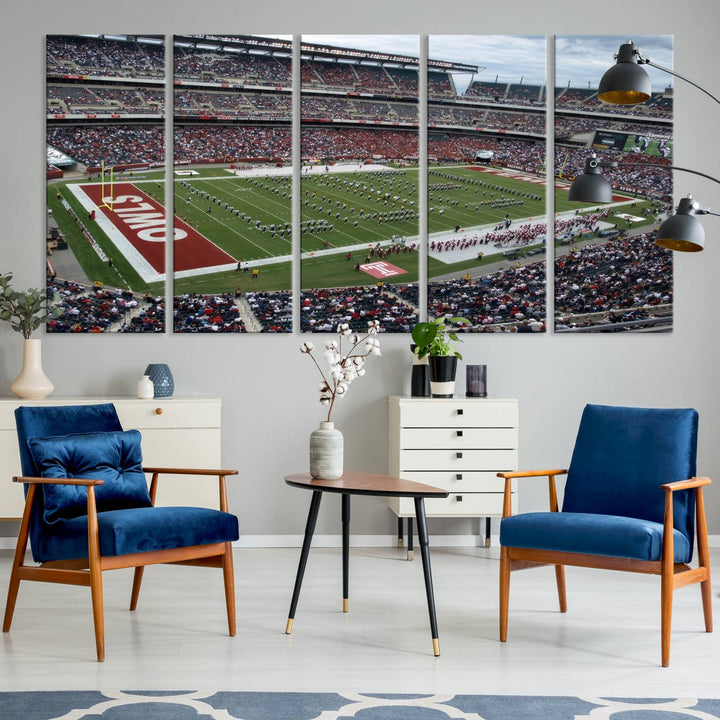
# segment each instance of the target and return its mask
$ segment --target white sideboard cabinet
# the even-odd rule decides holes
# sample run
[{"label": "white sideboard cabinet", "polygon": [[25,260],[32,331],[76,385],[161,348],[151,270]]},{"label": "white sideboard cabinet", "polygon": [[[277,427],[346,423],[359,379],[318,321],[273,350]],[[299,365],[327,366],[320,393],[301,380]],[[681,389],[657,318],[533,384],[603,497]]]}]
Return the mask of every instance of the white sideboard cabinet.
[{"label": "white sideboard cabinet", "polygon": [[[489,545],[489,517],[502,516],[504,482],[496,472],[516,470],[518,466],[518,438],[519,412],[517,399],[499,398],[439,398],[394,396],[389,396],[389,474],[443,488],[450,492],[447,498],[425,500],[427,517],[486,517],[486,545]],[[389,506],[399,519],[399,540],[402,544],[402,518],[408,518],[408,557],[412,557],[412,519],[414,512],[412,498],[390,498]],[[515,493],[512,498],[513,512],[518,509]]]},{"label": "white sideboard cabinet", "polygon": [[[11,482],[12,477],[21,474],[14,410],[20,406],[50,406],[89,404],[110,402],[115,405],[123,429],[138,429],[142,435],[143,464],[147,466],[221,469],[221,399],[216,397],[188,397],[158,398],[143,400],[130,397],[65,397],[31,401],[9,398],[0,399],[0,519],[18,519],[22,514],[24,497],[22,485]],[[220,507],[217,477],[169,475],[160,478],[156,501],[157,505],[187,505],[216,508]]]}]

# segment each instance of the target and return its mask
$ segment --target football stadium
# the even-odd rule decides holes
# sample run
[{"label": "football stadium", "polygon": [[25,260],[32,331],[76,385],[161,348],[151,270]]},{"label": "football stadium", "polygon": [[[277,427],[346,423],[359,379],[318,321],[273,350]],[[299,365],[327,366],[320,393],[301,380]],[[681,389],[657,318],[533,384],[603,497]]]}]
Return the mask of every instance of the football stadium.
[{"label": "football stadium", "polygon": [[[360,330],[376,318],[385,332],[407,332],[419,318],[420,247],[426,243],[429,316],[451,313],[469,318],[474,332],[538,331],[546,328],[546,252],[555,259],[555,328],[564,331],[670,329],[672,321],[672,255],[651,243],[656,219],[668,211],[673,177],[663,166],[672,163],[672,91],[657,93],[643,107],[630,109],[601,105],[593,88],[556,88],[550,98],[545,85],[484,80],[481,65],[429,59],[427,71],[427,199],[420,203],[418,57],[306,42],[301,47],[301,158],[292,155],[292,42],[286,39],[251,36],[174,36],[172,78],[167,77],[164,38],[153,36],[51,36],[47,38],[48,294],[59,315],[47,323],[49,332],[164,332],[167,302],[172,306],[173,332],[292,332],[293,242],[300,244],[300,329],[326,333],[343,321]],[[580,206],[567,200],[567,189],[592,152],[619,165],[606,174],[615,193],[609,206]],[[172,298],[166,298],[166,209],[173,200]],[[554,239],[549,244],[545,191],[547,172],[555,173]],[[555,102],[555,155],[546,154],[546,106]],[[293,171],[300,174],[300,225],[292,226]],[[172,191],[166,187],[166,151],[172,154]],[[427,209],[427,237],[420,237],[420,208]],[[173,109],[165,108],[165,86],[172,81]],[[461,74],[473,79],[461,90],[454,79]],[[167,114],[172,116],[173,138],[165,137]]]}]

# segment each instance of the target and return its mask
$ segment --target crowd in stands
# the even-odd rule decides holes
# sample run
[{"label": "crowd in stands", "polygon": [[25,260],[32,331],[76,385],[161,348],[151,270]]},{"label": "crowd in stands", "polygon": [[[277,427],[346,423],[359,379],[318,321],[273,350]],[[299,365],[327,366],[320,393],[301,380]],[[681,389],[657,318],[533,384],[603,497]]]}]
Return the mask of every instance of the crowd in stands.
[{"label": "crowd in stands", "polygon": [[621,238],[612,242],[588,246],[557,258],[555,262],[555,300],[556,314],[560,316],[564,325],[573,325],[572,316],[602,311],[608,314],[603,322],[611,321],[619,311],[634,310],[645,312],[653,307],[672,303],[673,290],[672,253],[655,245],[651,233],[629,238]]},{"label": "crowd in stands", "polygon": [[164,91],[146,88],[135,88],[131,89],[112,87],[48,84],[46,93],[48,114],[58,113],[77,114],[104,114],[119,113],[126,114],[151,113],[158,114],[163,112],[164,104]]},{"label": "crowd in stands", "polygon": [[[597,323],[607,325],[652,317],[655,309],[665,308],[672,303],[672,253],[654,245],[652,235],[645,234],[606,243],[586,246],[555,259],[555,304],[558,328],[568,328]],[[545,262],[538,262],[503,269],[483,277],[428,283],[428,314],[435,316],[450,314],[465,317],[472,322],[473,331],[524,331],[538,329],[545,323]]]},{"label": "crowd in stands", "polygon": [[134,40],[121,40],[85,37],[74,35],[48,35],[46,46],[47,75],[60,75],[67,74],[111,77],[162,78],[164,74],[165,56],[162,44],[141,43]]},{"label": "crowd in stands", "polygon": [[292,294],[288,291],[274,291],[270,292],[246,292],[246,299],[253,313],[262,326],[262,332],[277,333],[292,332]]},{"label": "crowd in stands", "polygon": [[245,326],[239,315],[239,309],[232,293],[221,293],[210,295],[186,294],[174,297],[173,312],[173,330],[177,333],[208,333],[217,332],[224,333],[245,331]]},{"label": "crowd in stands", "polygon": [[524,266],[506,268],[473,280],[461,279],[428,283],[428,315],[434,317],[450,314],[467,318],[475,331],[507,331],[531,322],[545,323],[545,262],[536,262]]},{"label": "crowd in stands", "polygon": [[164,132],[162,126],[136,125],[94,125],[92,126],[52,126],[47,128],[47,143],[75,160],[88,166],[99,166],[103,161],[106,166],[134,163],[162,164],[164,160]]},{"label": "crowd in stands", "polygon": [[261,159],[274,158],[291,161],[291,129],[287,127],[254,126],[244,127],[229,125],[212,126],[198,125],[176,126],[174,135],[175,141],[174,147],[175,161],[179,163],[200,163],[210,161],[232,162],[241,159]]},{"label": "crowd in stands", "polygon": [[48,332],[61,333],[73,332],[77,333],[126,332],[162,332],[164,328],[164,298],[135,293],[125,289],[90,286],[54,277],[47,277],[47,295],[49,306],[59,314],[50,318],[47,323]]},{"label": "crowd in stands", "polygon": [[301,296],[301,330],[312,332],[334,332],[340,323],[347,323],[354,332],[366,331],[368,320],[379,320],[381,332],[409,332],[418,321],[417,294],[413,286],[403,286],[386,284],[380,287],[358,287],[326,289],[303,290]]},{"label": "crowd in stands", "polygon": [[234,82],[238,84],[277,86],[291,84],[291,58],[274,55],[238,53],[220,53],[213,51],[195,48],[186,48],[176,44],[174,48],[174,74],[176,79],[182,81],[214,81],[219,83]]}]

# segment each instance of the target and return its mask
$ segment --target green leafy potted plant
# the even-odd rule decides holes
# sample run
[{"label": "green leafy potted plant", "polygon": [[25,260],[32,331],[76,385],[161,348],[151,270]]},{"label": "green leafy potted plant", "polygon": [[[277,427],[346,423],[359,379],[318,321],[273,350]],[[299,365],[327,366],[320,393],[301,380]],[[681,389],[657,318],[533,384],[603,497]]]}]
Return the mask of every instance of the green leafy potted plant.
[{"label": "green leafy potted plant", "polygon": [[415,353],[420,358],[428,357],[431,391],[432,397],[453,397],[458,359],[462,360],[462,355],[455,347],[454,343],[462,342],[453,326],[460,325],[470,325],[470,321],[463,317],[442,316],[425,322],[418,323],[412,330],[412,339],[416,346]]},{"label": "green leafy potted plant", "polygon": [[0,320],[9,323],[12,329],[22,334],[24,339],[23,350],[23,365],[21,373],[10,386],[11,391],[19,397],[25,399],[42,399],[51,393],[54,387],[42,370],[41,359],[41,340],[31,338],[32,333],[47,320],[48,308],[45,292],[38,289],[29,289],[25,292],[13,290],[11,286],[12,273],[0,274]]}]

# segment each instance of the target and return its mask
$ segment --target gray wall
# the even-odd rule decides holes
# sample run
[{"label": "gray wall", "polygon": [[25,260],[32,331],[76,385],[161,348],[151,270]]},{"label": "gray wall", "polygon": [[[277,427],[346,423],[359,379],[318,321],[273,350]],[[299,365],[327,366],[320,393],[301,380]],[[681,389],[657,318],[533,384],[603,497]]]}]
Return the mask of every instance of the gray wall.
[{"label": "gray wall", "polygon": [[[675,69],[718,94],[720,5],[714,0],[631,3],[609,0],[600,3],[523,0],[501,2],[406,0],[327,1],[270,0],[158,1],[56,0],[12,4],[5,0],[3,43],[0,48],[3,83],[0,191],[0,271],[13,271],[21,287],[43,284],[44,190],[44,34],[53,33],[115,32],[279,34],[320,33],[415,33],[610,34],[675,33]],[[676,255],[674,333],[653,335],[504,335],[467,337],[463,351],[467,361],[487,363],[492,394],[519,397],[521,412],[520,464],[523,468],[566,465],[584,403],[697,407],[701,417],[698,472],[720,480],[720,406],[718,402],[717,271],[720,266],[719,218],[705,217],[708,247],[701,255]],[[44,369],[56,386],[55,396],[131,394],[147,362],[167,362],[172,366],[178,395],[220,395],[223,399],[223,464],[241,469],[230,499],[246,534],[301,534],[309,497],[281,482],[285,474],[306,469],[307,436],[321,418],[313,367],[297,350],[302,336],[42,336]],[[345,433],[346,467],[382,472],[387,469],[386,394],[409,392],[408,336],[381,336],[383,357],[371,359],[367,372],[337,409],[336,422]],[[720,176],[717,132],[720,108],[696,89],[675,82],[675,163]],[[382,501],[369,499],[353,505],[353,533],[384,534],[394,531],[394,519]],[[4,326],[0,331],[0,395],[10,395],[9,385],[20,369],[20,337]],[[676,175],[676,198],[692,191],[704,204],[719,207],[717,185],[686,173]],[[318,525],[318,533],[338,533],[337,498],[327,498]],[[522,484],[521,510],[544,508],[545,487]],[[710,533],[720,534],[720,491],[716,486],[707,493]],[[430,525],[434,533],[467,533],[476,527],[468,521],[434,521]]]}]

